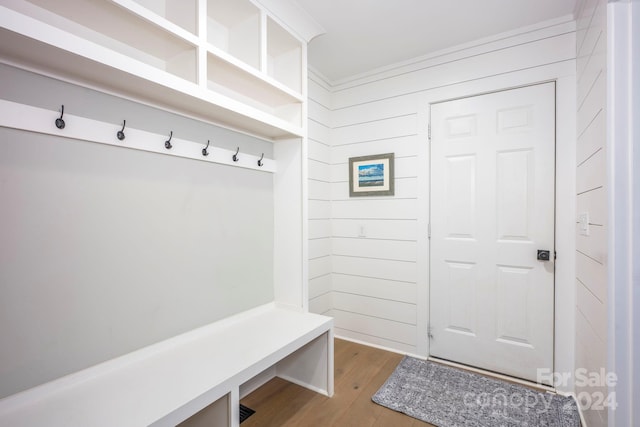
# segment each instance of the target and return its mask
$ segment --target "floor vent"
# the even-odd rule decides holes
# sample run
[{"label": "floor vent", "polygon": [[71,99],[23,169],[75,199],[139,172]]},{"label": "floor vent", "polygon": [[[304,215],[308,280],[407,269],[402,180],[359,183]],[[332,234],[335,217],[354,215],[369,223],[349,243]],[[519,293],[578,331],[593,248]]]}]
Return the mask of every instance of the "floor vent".
[{"label": "floor vent", "polygon": [[255,413],[255,411],[241,404],[240,405],[240,423],[244,422],[245,420]]}]

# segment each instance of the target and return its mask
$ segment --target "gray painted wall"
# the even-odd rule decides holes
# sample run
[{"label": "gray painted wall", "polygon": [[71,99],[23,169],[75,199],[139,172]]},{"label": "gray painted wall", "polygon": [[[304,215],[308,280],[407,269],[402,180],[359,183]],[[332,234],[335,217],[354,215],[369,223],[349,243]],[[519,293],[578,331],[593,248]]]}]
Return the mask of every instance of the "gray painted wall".
[{"label": "gray painted wall", "polygon": [[[104,145],[0,128],[0,398],[239,312],[273,300],[273,179],[272,174]],[[211,139],[214,145],[231,149],[240,144],[244,153],[273,155],[270,143],[114,97],[5,66],[0,66],[0,98],[57,110],[62,103],[68,113],[116,123],[126,119],[130,126],[163,134],[173,130],[176,136],[197,141]]]}]

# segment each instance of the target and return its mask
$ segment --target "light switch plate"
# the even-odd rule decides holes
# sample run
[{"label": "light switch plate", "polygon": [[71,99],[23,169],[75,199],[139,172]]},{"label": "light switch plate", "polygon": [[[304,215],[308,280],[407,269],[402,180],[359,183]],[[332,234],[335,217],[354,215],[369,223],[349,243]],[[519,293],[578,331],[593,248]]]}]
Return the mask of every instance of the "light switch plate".
[{"label": "light switch plate", "polygon": [[578,221],[580,234],[585,236],[589,236],[590,233],[589,214],[588,212],[583,212],[578,215]]}]

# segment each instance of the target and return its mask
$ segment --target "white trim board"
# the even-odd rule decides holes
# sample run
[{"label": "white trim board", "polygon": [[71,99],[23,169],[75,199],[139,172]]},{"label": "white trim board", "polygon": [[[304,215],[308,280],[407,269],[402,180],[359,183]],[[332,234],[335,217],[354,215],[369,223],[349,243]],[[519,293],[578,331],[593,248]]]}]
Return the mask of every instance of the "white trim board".
[{"label": "white trim board", "polygon": [[207,150],[209,154],[203,157],[202,152],[206,145],[206,141],[200,142],[189,141],[175,137],[171,138],[171,150],[165,149],[165,143],[171,135],[162,135],[124,126],[125,140],[118,140],[116,136],[117,132],[122,129],[123,123],[116,124],[103,122],[65,113],[62,117],[66,124],[63,129],[58,129],[55,125],[55,120],[60,117],[60,112],[53,111],[0,99],[0,127],[5,127],[73,139],[174,156],[244,168],[265,172],[275,173],[277,169],[276,160],[264,158],[262,167],[258,166],[258,161],[260,157],[243,153],[241,146],[237,162],[232,161],[235,151],[219,148],[210,144]]},{"label": "white trim board", "polygon": [[638,43],[640,32],[640,1],[612,1],[607,4],[607,156],[608,216],[609,223],[608,250],[608,370],[617,374],[617,383],[609,385],[609,393],[615,393],[617,409],[608,411],[608,424],[614,426],[637,425],[640,421],[640,410],[637,404],[640,393],[640,370],[637,363],[640,350],[640,331],[638,319],[640,315],[640,296],[638,279],[640,271],[638,256],[640,249],[640,233],[637,220],[640,208],[640,191],[638,185],[640,174],[640,155],[637,142],[640,131],[637,119],[640,108],[640,86],[636,80],[640,66],[640,47]]}]

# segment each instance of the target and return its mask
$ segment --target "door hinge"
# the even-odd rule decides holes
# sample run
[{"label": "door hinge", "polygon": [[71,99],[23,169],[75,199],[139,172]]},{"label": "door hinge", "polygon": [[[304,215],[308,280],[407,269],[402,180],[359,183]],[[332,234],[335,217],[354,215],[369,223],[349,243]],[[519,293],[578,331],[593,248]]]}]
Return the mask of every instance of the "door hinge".
[{"label": "door hinge", "polygon": [[428,127],[428,138],[430,142],[431,140],[431,125],[429,122]]},{"label": "door hinge", "polygon": [[554,251],[554,260],[558,259],[557,258],[557,253],[558,252]]},{"label": "door hinge", "polygon": [[433,335],[431,326],[429,324],[427,327],[427,331],[428,337],[429,339],[433,339]]},{"label": "door hinge", "polygon": [[431,225],[432,224],[428,223],[428,239],[432,238],[431,237]]}]

